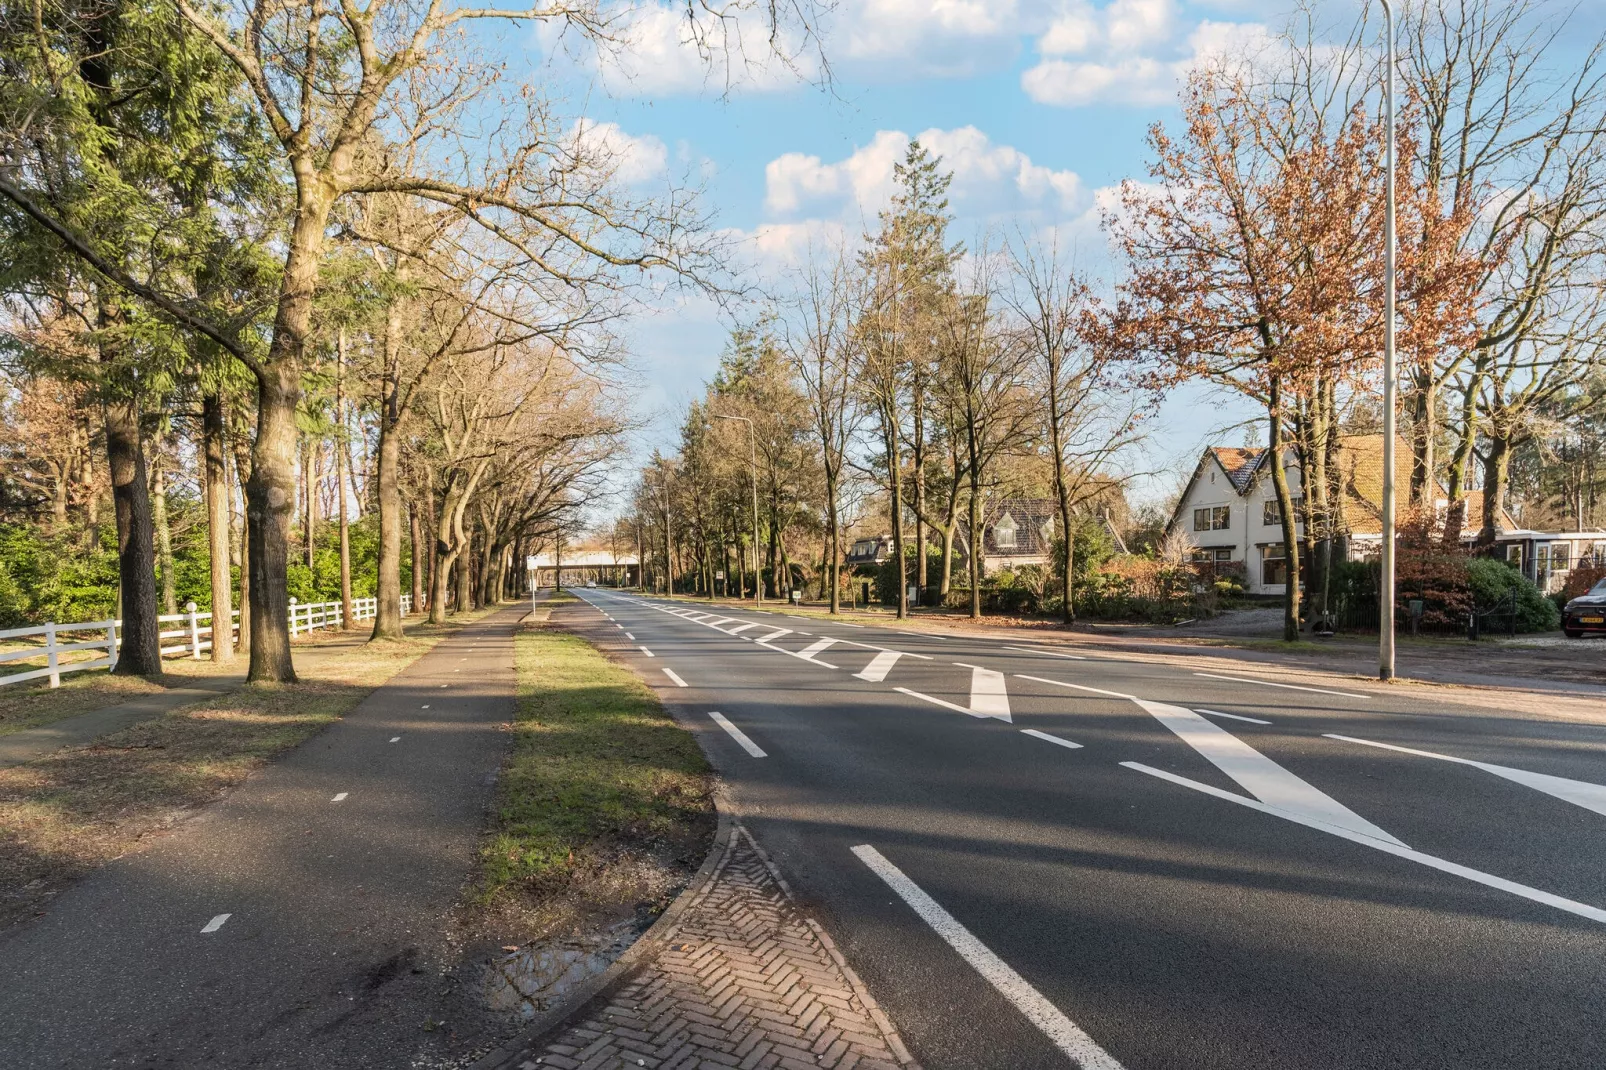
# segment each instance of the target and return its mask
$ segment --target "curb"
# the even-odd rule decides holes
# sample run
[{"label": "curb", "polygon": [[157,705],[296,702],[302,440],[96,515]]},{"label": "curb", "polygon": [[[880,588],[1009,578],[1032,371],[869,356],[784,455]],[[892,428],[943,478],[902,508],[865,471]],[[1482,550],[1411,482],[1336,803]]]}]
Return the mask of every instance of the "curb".
[{"label": "curb", "polygon": [[722,792],[716,788],[714,795],[718,823],[712,848],[692,880],[665,910],[608,969],[578,986],[564,1002],[540,1014],[515,1037],[469,1065],[467,1070],[500,1070],[544,1037],[562,1027],[604,995],[645,960],[668,944],[681,916],[702,894],[721,870],[739,827],[722,797]]}]

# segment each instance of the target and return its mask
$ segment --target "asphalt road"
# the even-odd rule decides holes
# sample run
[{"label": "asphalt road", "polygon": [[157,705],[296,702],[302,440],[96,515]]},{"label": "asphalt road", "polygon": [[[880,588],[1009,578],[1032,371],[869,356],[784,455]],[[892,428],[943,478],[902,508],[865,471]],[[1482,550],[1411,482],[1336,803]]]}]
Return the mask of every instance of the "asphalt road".
[{"label": "asphalt road", "polygon": [[1279,686],[1276,673],[1210,673],[1111,656],[1065,657],[1012,640],[950,638],[589,590],[568,617],[625,656],[705,738],[742,815],[885,1007],[927,1070],[1086,1066],[1143,1070],[1606,1068],[1606,728],[1464,710],[1410,688]]},{"label": "asphalt road", "polygon": [[342,720],[268,767],[154,846],[103,868],[54,900],[48,914],[0,936],[0,1068],[241,1067],[328,1068],[414,1066],[453,1025],[430,1031],[455,1004],[447,919],[469,872],[506,738],[498,726],[513,717],[512,627],[527,609],[516,606],[462,629],[377,690]]}]

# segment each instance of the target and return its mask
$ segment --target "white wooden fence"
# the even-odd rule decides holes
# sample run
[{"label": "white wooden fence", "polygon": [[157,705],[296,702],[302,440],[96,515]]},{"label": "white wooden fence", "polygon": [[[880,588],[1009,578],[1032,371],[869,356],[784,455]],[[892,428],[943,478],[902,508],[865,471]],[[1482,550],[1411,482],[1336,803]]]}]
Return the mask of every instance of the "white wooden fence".
[{"label": "white wooden fence", "polygon": [[[48,677],[51,687],[58,687],[62,673],[114,667],[121,644],[121,619],[69,624],[48,623],[37,626],[0,631],[0,644],[21,641],[29,644],[14,650],[0,651],[0,663],[42,658],[47,662],[43,667],[0,676],[0,686]],[[162,657],[185,656],[198,659],[212,647],[213,624],[211,612],[197,612],[194,602],[187,604],[185,613],[158,616],[159,625],[179,624],[159,631]],[[339,627],[342,619],[341,602],[299,603],[291,597],[288,618],[291,637],[322,628]],[[377,598],[353,599],[353,621],[373,620],[377,612]],[[93,658],[62,661],[61,655],[82,651],[99,652]],[[411,595],[401,596],[401,609],[404,616],[411,613]],[[231,612],[231,628],[237,640],[239,627],[239,610]],[[95,633],[95,638],[61,641],[75,633]]]}]

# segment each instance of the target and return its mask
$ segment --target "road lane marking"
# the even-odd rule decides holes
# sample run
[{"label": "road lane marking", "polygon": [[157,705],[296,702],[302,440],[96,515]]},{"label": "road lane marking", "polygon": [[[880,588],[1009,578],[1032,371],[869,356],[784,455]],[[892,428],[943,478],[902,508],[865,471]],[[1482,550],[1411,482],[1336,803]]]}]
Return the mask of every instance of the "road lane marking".
[{"label": "road lane marking", "polygon": [[663,671],[676,685],[683,688],[688,686],[686,682],[673,670],[664,666]]},{"label": "road lane marking", "polygon": [[1022,729],[1024,734],[1071,749],[1082,749],[1083,745],[1034,729]]},{"label": "road lane marking", "polygon": [[765,751],[760,748],[744,733],[719,712],[710,712],[709,716],[735,740],[749,755],[755,758],[762,758],[767,756]]},{"label": "road lane marking", "polygon": [[856,624],[843,621],[830,622],[841,626],[864,629],[867,626],[860,624]]},{"label": "road lane marking", "polygon": [[748,622],[737,627],[728,630],[728,634],[735,635],[750,628],[759,626],[759,622]]},{"label": "road lane marking", "polygon": [[649,649],[644,646],[638,646],[638,648],[646,657],[656,657]]},{"label": "road lane marking", "polygon": [[625,631],[625,637],[629,640],[634,641],[635,638],[631,632]]},{"label": "road lane marking", "polygon": [[1520,884],[1388,841],[1378,840],[1350,830],[1325,824],[1305,816],[1282,811],[1274,806],[1136,762],[1121,762],[1120,765],[1191,789],[1352,841],[1395,856],[1417,862],[1428,867],[1559,909],[1606,925],[1606,911],[1598,908]]},{"label": "road lane marking", "polygon": [[726,617],[718,617],[710,620],[708,619],[698,622],[715,629],[719,631],[718,625],[736,620],[736,618]]},{"label": "road lane marking", "polygon": [[1006,649],[1059,658],[1077,660],[1090,660],[1085,656],[1062,653],[1038,649],[1006,645]]},{"label": "road lane marking", "polygon": [[976,711],[949,701],[901,687],[895,687],[894,691],[913,697],[959,712],[978,718],[985,718],[1008,719],[1006,718],[996,718],[996,715]]},{"label": "road lane marking", "polygon": [[1254,684],[1277,688],[1360,699],[1366,699],[1372,696],[1327,689],[1291,685],[1249,678],[1213,674],[1209,673],[1195,672],[1194,676],[1220,680]]},{"label": "road lane marking", "polygon": [[970,668],[972,672],[970,699],[970,711],[979,715],[994,717],[1008,722],[1012,720],[1004,674],[995,670],[965,663],[954,663],[960,667]]},{"label": "road lane marking", "polygon": [[1016,674],[1017,678],[1103,695],[1135,701],[1135,696],[1128,694],[1055,680],[1022,674]]},{"label": "road lane marking", "polygon": [[443,684],[439,686],[442,688],[447,688],[451,685],[447,684]]},{"label": "road lane marking", "polygon": [[779,628],[774,631],[764,636],[758,637],[755,641],[760,644],[767,644],[783,635],[791,633],[791,629]]},{"label": "road lane marking", "polygon": [[864,670],[859,673],[854,674],[855,678],[871,682],[880,682],[884,680],[891,669],[902,656],[902,652],[896,651],[883,651],[876,654]]},{"label": "road lane marking", "polygon": [[976,937],[899,869],[869,844],[852,847],[852,852],[887,885],[961,957],[1083,1070],[1123,1070],[1121,1064]]},{"label": "road lane marking", "polygon": [[831,638],[823,638],[817,640],[799,653],[799,656],[811,660],[817,654],[836,644],[838,640]]},{"label": "road lane marking", "polygon": [[332,803],[337,803],[345,800],[348,796],[348,792],[340,792],[333,796],[331,800]]},{"label": "road lane marking", "polygon": [[1206,715],[1262,725],[1271,725],[1272,721],[1230,713],[1200,708],[1196,708],[1195,712]]},{"label": "road lane marking", "polygon": [[1137,699],[1136,703],[1178,737],[1257,799],[1283,813],[1299,815],[1324,825],[1346,829],[1367,837],[1405,847],[1404,843],[1291,772],[1220,726],[1183,707]]},{"label": "road lane marking", "polygon": [[201,934],[209,934],[218,931],[232,917],[232,913],[225,913],[214,916],[201,930]]},{"label": "road lane marking", "polygon": [[1578,806],[1606,816],[1606,786],[1431,752],[1335,734],[1323,734],[1327,738],[1470,766],[1534,789]]},{"label": "road lane marking", "polygon": [[623,625],[618,623],[615,623],[615,627],[621,630],[623,630]]},{"label": "road lane marking", "polygon": [[431,708],[430,705],[426,704],[421,706],[422,709],[426,709],[426,710]]},{"label": "road lane marking", "polygon": [[400,741],[401,736],[392,737],[389,741],[389,743],[394,744]]}]

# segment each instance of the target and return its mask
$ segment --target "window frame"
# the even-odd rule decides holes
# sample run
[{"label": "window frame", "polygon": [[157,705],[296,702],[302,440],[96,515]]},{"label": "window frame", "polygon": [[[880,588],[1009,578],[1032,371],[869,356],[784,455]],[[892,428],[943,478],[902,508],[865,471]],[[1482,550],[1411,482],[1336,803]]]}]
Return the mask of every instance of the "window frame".
[{"label": "window frame", "polygon": [[1193,531],[1198,532],[1205,532],[1230,530],[1231,520],[1231,505],[1195,507],[1193,511]]},{"label": "window frame", "polygon": [[[1267,586],[1276,585],[1286,585],[1288,581],[1288,558],[1286,545],[1281,542],[1261,545],[1261,584]],[[1268,576],[1267,567],[1274,562],[1281,575],[1281,579],[1273,579]],[[1271,553],[1273,548],[1279,552],[1275,557]]]}]

